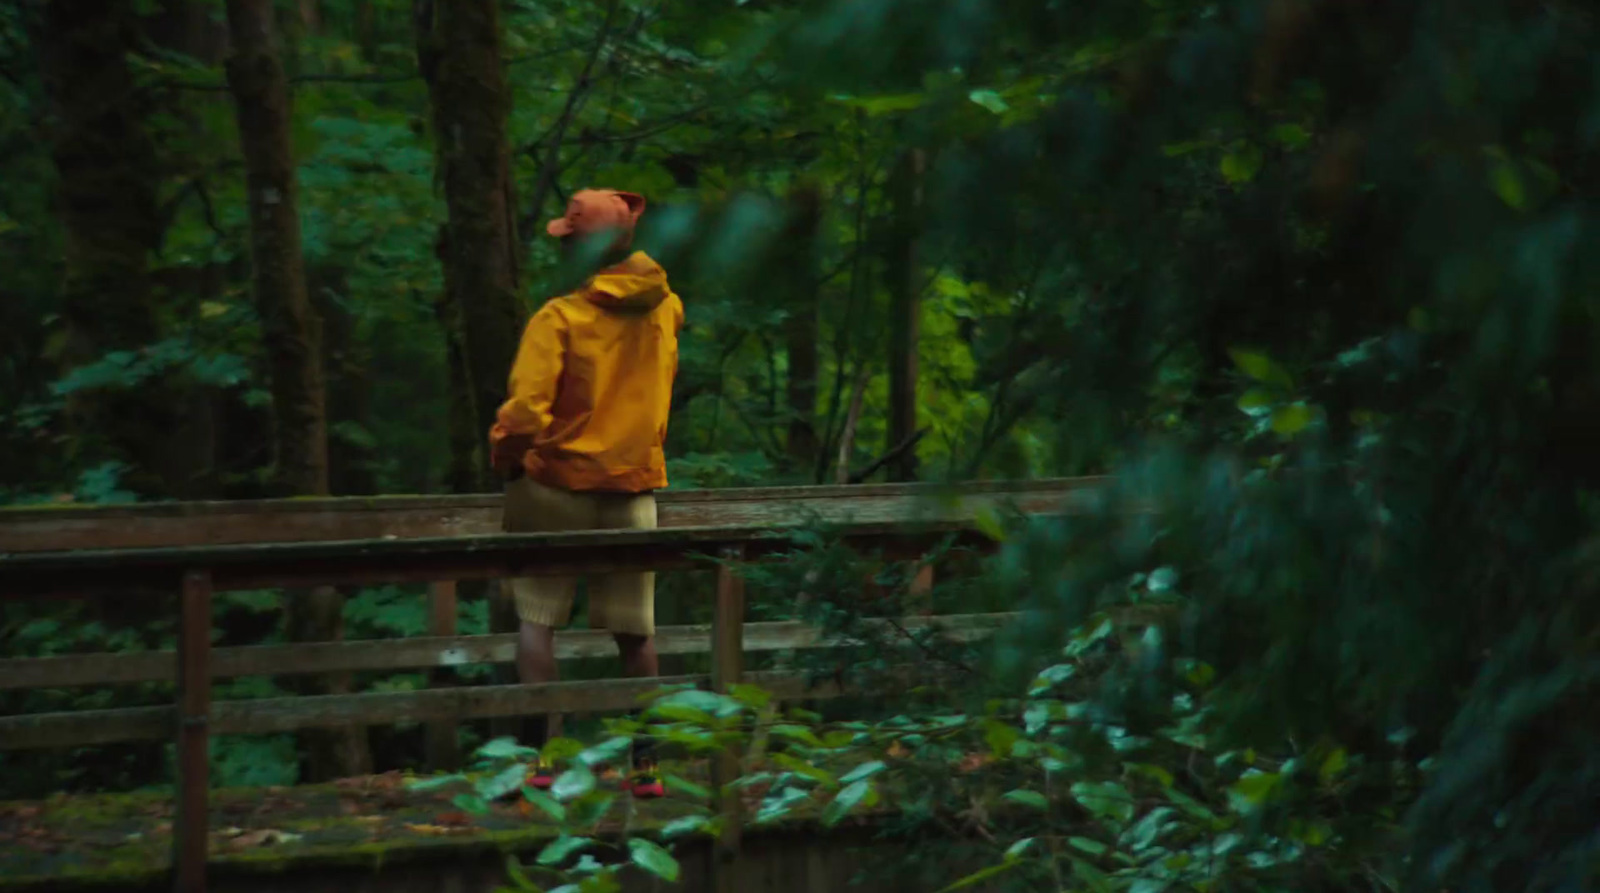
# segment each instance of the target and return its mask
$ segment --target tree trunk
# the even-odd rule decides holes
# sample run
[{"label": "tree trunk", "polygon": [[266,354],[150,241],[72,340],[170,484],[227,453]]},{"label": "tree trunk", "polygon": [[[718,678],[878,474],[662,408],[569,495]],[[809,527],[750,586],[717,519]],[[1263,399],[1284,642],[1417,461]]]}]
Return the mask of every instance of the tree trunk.
[{"label": "tree trunk", "polygon": [[[307,291],[297,208],[297,184],[290,140],[290,103],[287,81],[276,44],[272,0],[227,0],[232,53],[227,62],[227,76],[234,98],[246,169],[254,292],[269,368],[274,411],[274,475],[276,492],[285,495],[326,495],[329,489],[325,397],[319,326]],[[302,735],[311,780],[366,773],[371,765],[363,728],[347,727]],[[286,628],[291,641],[334,641],[342,637],[342,598],[332,587],[320,587],[311,591],[287,593]],[[348,676],[306,680],[299,689],[331,694],[350,690]]]},{"label": "tree trunk", "polygon": [[791,463],[795,469],[809,473],[817,466],[819,446],[815,423],[818,369],[818,301],[819,279],[816,267],[816,251],[821,215],[821,192],[815,184],[807,184],[797,189],[791,198],[789,223],[780,243],[780,251],[786,256],[776,268],[784,271],[780,280],[787,294],[784,336],[787,366],[786,397],[790,417],[786,448]]},{"label": "tree trunk", "polygon": [[[149,110],[125,60],[137,40],[133,14],[125,0],[86,0],[80,3],[45,3],[37,36],[43,79],[54,115],[50,149],[57,172],[56,202],[65,237],[60,303],[64,339],[52,346],[51,357],[66,373],[118,351],[136,352],[158,341],[161,335],[151,284],[149,259],[163,231],[154,188],[159,179],[156,150],[143,125]],[[73,464],[83,467],[110,460],[125,466],[120,486],[142,496],[172,496],[174,475],[184,470],[169,468],[171,434],[179,421],[181,402],[165,380],[146,381],[131,389],[96,387],[72,393],[67,400],[66,421],[72,433]]]},{"label": "tree trunk", "polygon": [[[927,158],[923,150],[913,148],[900,158],[890,184],[892,215],[886,270],[886,285],[890,298],[889,422],[886,452],[906,443],[918,431],[917,410],[918,351],[921,307],[920,285],[917,281],[917,241],[922,199],[922,182]],[[888,465],[889,479],[896,481],[913,481],[918,475],[917,450],[912,448],[906,450]]]},{"label": "tree trunk", "polygon": [[498,4],[493,0],[417,0],[415,8],[419,65],[429,87],[437,160],[449,215],[441,242],[446,298],[457,320],[470,392],[477,490],[493,486],[485,449],[488,432],[506,395],[506,383],[525,317],[517,292],[517,259],[507,125],[511,99],[502,66]]}]

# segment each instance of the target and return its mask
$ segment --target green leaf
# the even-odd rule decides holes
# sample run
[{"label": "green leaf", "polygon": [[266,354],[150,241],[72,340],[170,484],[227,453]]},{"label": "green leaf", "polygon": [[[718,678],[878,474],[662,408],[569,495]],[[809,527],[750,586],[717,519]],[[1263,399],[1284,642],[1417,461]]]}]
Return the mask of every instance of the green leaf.
[{"label": "green leaf", "polygon": [[539,865],[552,866],[557,865],[567,860],[571,856],[595,842],[591,839],[586,837],[576,837],[563,834],[542,849],[537,858]]},{"label": "green leaf", "polygon": [[793,724],[778,724],[770,727],[769,734],[773,737],[796,741],[809,746],[819,748],[825,748],[824,742],[818,738],[812,730],[804,726]]},{"label": "green leaf", "polygon": [[1268,801],[1278,789],[1282,782],[1282,776],[1278,773],[1269,773],[1256,770],[1251,770],[1229,787],[1229,798],[1236,811],[1247,812],[1260,807]]},{"label": "green leaf", "polygon": [[563,773],[556,778],[550,792],[557,800],[567,801],[583,795],[594,789],[596,781],[592,772],[586,766],[577,766]]},{"label": "green leaf", "polygon": [[1006,541],[1007,534],[997,514],[993,510],[985,508],[976,513],[973,522],[979,532],[993,541],[998,543]]},{"label": "green leaf", "polygon": [[708,815],[691,815],[675,819],[663,826],[660,833],[664,838],[671,839],[701,831],[709,828],[713,825],[713,821]]},{"label": "green leaf", "polygon": [[886,769],[886,765],[883,761],[873,760],[860,764],[839,779],[839,784],[851,784],[855,782],[864,780]]},{"label": "green leaf", "polygon": [[1116,782],[1107,781],[1098,783],[1080,782],[1073,784],[1070,791],[1075,800],[1093,815],[1103,818],[1113,818],[1121,822],[1129,821],[1134,813],[1135,806],[1133,797],[1124,786]]},{"label": "green leaf", "polygon": [[997,865],[988,867],[966,876],[940,890],[939,893],[945,893],[974,886],[1013,869],[1022,863],[1018,860],[1010,860]]},{"label": "green leaf", "polygon": [[766,707],[772,700],[771,693],[757,686],[746,684],[735,684],[729,687],[729,695],[739,702],[757,710]]},{"label": "green leaf", "polygon": [[1319,779],[1325,785],[1330,783],[1344,771],[1348,764],[1347,752],[1342,748],[1335,748],[1323,761],[1319,769]]},{"label": "green leaf", "polygon": [[537,749],[519,744],[514,738],[507,736],[489,740],[474,752],[478,757],[486,759],[525,758],[533,757],[538,755]]},{"label": "green leaf", "polygon": [[771,760],[776,764],[794,773],[813,780],[830,788],[838,788],[841,782],[829,771],[787,753],[778,752],[770,755]]},{"label": "green leaf", "polygon": [[666,775],[665,780],[665,787],[671,792],[688,796],[694,799],[705,801],[710,800],[710,792],[705,788],[687,780],[675,775]]},{"label": "green leaf", "polygon": [[568,824],[575,827],[589,827],[597,824],[605,817],[615,799],[616,794],[602,790],[593,790],[567,804]]},{"label": "green leaf", "polygon": [[1077,849],[1095,856],[1101,856],[1110,851],[1110,847],[1099,841],[1079,836],[1067,837],[1067,843]]},{"label": "green leaf", "polygon": [[507,875],[516,889],[520,891],[533,891],[537,893],[542,889],[537,886],[527,877],[519,860],[513,855],[506,855],[506,867]]},{"label": "green leaf", "polygon": [[1154,845],[1168,828],[1171,818],[1177,813],[1170,807],[1157,807],[1144,815],[1121,836],[1123,844],[1136,852],[1145,850]]},{"label": "green leaf", "polygon": [[1027,837],[1019,840],[1012,844],[1005,852],[1004,859],[1009,862],[1020,858],[1035,842],[1036,838],[1032,837]]},{"label": "green leaf", "polygon": [[1524,209],[1527,203],[1526,191],[1522,178],[1514,165],[1508,161],[1503,161],[1496,164],[1491,172],[1491,184],[1495,192],[1508,207],[1519,211]]},{"label": "green leaf", "polygon": [[1040,694],[1073,677],[1076,672],[1076,667],[1071,664],[1058,664],[1046,668],[1037,675],[1031,685],[1028,693],[1031,696]]},{"label": "green leaf", "polygon": [[591,768],[596,765],[613,761],[629,752],[632,742],[631,738],[618,736],[591,747],[579,753],[577,759],[583,766]]},{"label": "green leaf", "polygon": [[1304,403],[1298,402],[1276,408],[1271,415],[1271,426],[1274,432],[1285,437],[1291,437],[1305,429],[1315,417],[1313,410]]},{"label": "green leaf", "polygon": [[1143,763],[1124,763],[1124,769],[1131,773],[1147,777],[1155,781],[1163,787],[1171,787],[1175,780],[1172,773],[1159,765]]},{"label": "green leaf", "polygon": [[996,114],[1001,114],[1009,110],[1010,106],[999,93],[988,89],[977,89],[968,94],[971,101]]},{"label": "green leaf", "polygon": [[522,764],[518,763],[509,766],[485,781],[481,782],[477,785],[477,793],[483,798],[491,801],[496,800],[516,790],[524,783],[527,773],[527,768]]},{"label": "green leaf", "polygon": [[856,97],[845,95],[836,95],[832,97],[833,101],[861,109],[871,117],[899,111],[907,111],[921,107],[927,101],[924,94],[916,93],[914,94],[894,94],[864,97]]},{"label": "green leaf", "polygon": [[1192,817],[1208,821],[1213,821],[1217,818],[1216,813],[1205,804],[1174,788],[1166,790],[1166,796],[1183,811]]},{"label": "green leaf", "polygon": [[467,780],[465,776],[460,774],[451,774],[421,779],[411,779],[406,786],[408,790],[419,792],[433,790],[458,782],[463,782]]},{"label": "green leaf", "polygon": [[1238,185],[1249,182],[1255,178],[1262,164],[1262,157],[1259,149],[1246,145],[1235,151],[1231,151],[1224,154],[1219,164],[1220,172],[1229,183]]},{"label": "green leaf", "polygon": [[1073,872],[1089,889],[1098,893],[1112,893],[1113,889],[1110,879],[1106,874],[1083,860],[1073,857],[1069,857],[1073,867]]},{"label": "green leaf", "polygon": [[985,735],[985,741],[994,757],[1004,759],[1011,755],[1012,749],[1020,738],[1021,734],[1016,728],[992,718],[984,719]]},{"label": "green leaf", "polygon": [[1310,133],[1301,125],[1290,123],[1276,125],[1272,130],[1272,138],[1288,149],[1297,149],[1306,145],[1310,140]]},{"label": "green leaf", "polygon": [[455,796],[451,801],[453,805],[470,814],[480,815],[489,812],[489,802],[483,797],[475,793],[463,793]]},{"label": "green leaf", "polygon": [[870,807],[877,801],[877,793],[870,781],[860,780],[845,786],[822,812],[821,821],[827,828],[837,824],[858,807]]},{"label": "green leaf", "polygon": [[524,785],[521,790],[525,799],[539,808],[553,819],[559,822],[564,820],[566,816],[566,809],[562,804],[547,793]]},{"label": "green leaf", "polygon": [[677,882],[681,872],[679,863],[667,850],[646,839],[635,837],[628,840],[632,862],[652,874],[669,882]]},{"label": "green leaf", "polygon": [[1289,374],[1264,353],[1240,348],[1229,348],[1229,354],[1239,368],[1252,378],[1264,383],[1293,388],[1293,381]]},{"label": "green leaf", "polygon": [[1003,794],[1003,800],[1043,811],[1048,809],[1048,801],[1042,793],[1025,789],[1015,789]]},{"label": "green leaf", "polygon": [[557,763],[574,758],[585,749],[583,743],[569,738],[562,737],[548,740],[541,751],[544,758],[551,763]]},{"label": "green leaf", "polygon": [[1241,395],[1237,402],[1238,409],[1254,418],[1270,411],[1271,407],[1275,401],[1271,394],[1260,388],[1254,388]]}]

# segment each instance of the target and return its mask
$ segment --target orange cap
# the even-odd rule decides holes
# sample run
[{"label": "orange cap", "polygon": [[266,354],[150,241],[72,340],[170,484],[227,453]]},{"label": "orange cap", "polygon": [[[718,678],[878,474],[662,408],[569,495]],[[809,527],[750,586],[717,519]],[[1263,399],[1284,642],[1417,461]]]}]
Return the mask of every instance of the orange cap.
[{"label": "orange cap", "polygon": [[551,220],[547,225],[547,231],[551,236],[588,235],[611,229],[630,233],[645,207],[645,199],[638,194],[606,189],[584,189],[572,195],[563,216]]}]

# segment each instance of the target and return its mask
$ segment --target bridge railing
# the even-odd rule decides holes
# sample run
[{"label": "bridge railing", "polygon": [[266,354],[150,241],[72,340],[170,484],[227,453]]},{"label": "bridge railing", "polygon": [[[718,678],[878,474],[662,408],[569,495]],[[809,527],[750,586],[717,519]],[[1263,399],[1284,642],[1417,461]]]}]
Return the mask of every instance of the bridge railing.
[{"label": "bridge railing", "polygon": [[[0,749],[81,746],[119,741],[176,738],[178,750],[174,862],[179,890],[205,889],[209,735],[279,732],[311,727],[422,721],[451,730],[462,719],[629,709],[663,684],[704,683],[724,692],[742,679],[762,685],[784,700],[838,695],[836,686],[809,687],[792,673],[743,674],[744,652],[834,645],[801,623],[744,623],[744,586],[733,565],[791,554],[800,549],[795,529],[807,519],[828,521],[847,543],[912,559],[937,538],[952,537],[979,548],[993,543],[975,529],[982,514],[1007,505],[1031,514],[1073,513],[1092,499],[1092,480],[969,486],[956,493],[925,487],[802,488],[662,494],[660,529],[527,534],[496,534],[498,502],[488,497],[310,500],[0,511],[0,599],[169,598],[176,592],[179,631],[174,652],[0,659],[0,689],[47,688],[172,680],[176,685],[175,705],[0,717]],[[383,583],[430,583],[435,616],[448,614],[453,634],[455,580],[638,570],[666,571],[710,566],[717,575],[711,626],[661,628],[658,647],[666,653],[710,653],[710,676],[485,686],[212,702],[210,681],[217,677],[433,667],[510,659],[513,637],[436,635],[416,639],[212,648],[212,595],[219,591]],[[908,618],[909,625],[948,624],[957,638],[978,639],[1007,619],[1007,614]],[[596,633],[561,636],[562,657],[607,653]],[[714,518],[739,523],[692,524]]]}]

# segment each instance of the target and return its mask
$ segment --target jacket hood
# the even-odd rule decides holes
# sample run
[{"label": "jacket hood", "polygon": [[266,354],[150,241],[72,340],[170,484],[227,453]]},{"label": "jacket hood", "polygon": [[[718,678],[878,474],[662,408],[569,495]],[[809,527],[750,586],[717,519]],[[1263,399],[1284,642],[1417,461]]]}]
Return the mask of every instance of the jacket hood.
[{"label": "jacket hood", "polygon": [[666,272],[660,265],[643,252],[636,252],[623,261],[600,271],[580,291],[589,301],[603,308],[639,312],[647,312],[659,306],[670,293]]}]

